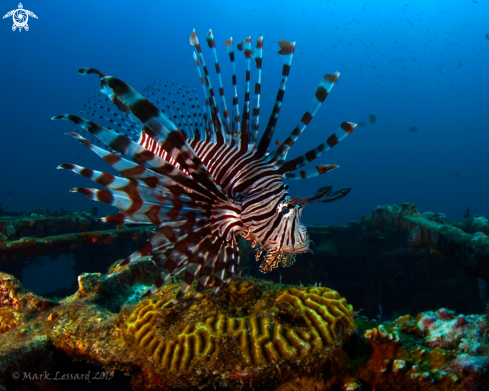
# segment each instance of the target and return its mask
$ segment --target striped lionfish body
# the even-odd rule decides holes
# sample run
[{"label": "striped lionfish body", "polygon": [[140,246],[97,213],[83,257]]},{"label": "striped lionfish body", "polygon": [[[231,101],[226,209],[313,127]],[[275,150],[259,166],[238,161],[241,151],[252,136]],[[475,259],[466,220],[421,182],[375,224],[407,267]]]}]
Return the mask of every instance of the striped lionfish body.
[{"label": "striped lionfish body", "polygon": [[[336,82],[340,73],[326,74],[317,88],[311,105],[289,137],[273,151],[269,150],[280,109],[296,44],[279,40],[280,54],[284,62],[281,82],[273,110],[263,135],[258,139],[263,38],[258,38],[254,51],[249,37],[237,45],[246,57],[246,81],[242,116],[239,109],[233,43],[229,38],[225,46],[232,64],[233,98],[231,116],[228,110],[212,31],[208,32],[206,40],[214,56],[214,64],[219,84],[219,99],[215,94],[195,30],[189,40],[194,49],[194,58],[205,97],[205,107],[201,107],[179,86],[180,103],[168,94],[154,104],[122,81],[92,68],[79,68],[81,74],[97,74],[101,81],[101,90],[122,114],[106,108],[102,100],[91,102],[87,113],[109,121],[110,127],[71,115],[60,115],[52,119],[69,119],[107,146],[109,150],[103,149],[76,133],[69,133],[98,155],[122,175],[116,176],[70,164],[62,164],[59,168],[71,170],[104,186],[104,190],[77,188],[71,190],[116,207],[121,211],[117,215],[103,218],[108,223],[145,223],[158,225],[153,237],[141,248],[120,264],[127,264],[149,254],[162,272],[147,294],[154,293],[171,276],[183,271],[182,286],[173,304],[181,299],[194,279],[198,278],[197,293],[212,284],[214,293],[230,281],[239,262],[238,239],[243,236],[257,250],[256,259],[264,255],[260,270],[265,273],[280,265],[289,266],[294,262],[295,254],[310,251],[306,227],[300,223],[303,207],[311,203],[336,201],[348,193],[349,189],[333,192],[330,186],[322,188],[312,197],[290,197],[284,179],[301,179],[320,175],[339,166],[335,165],[320,165],[307,171],[298,171],[301,167],[320,156],[352,132],[356,124],[345,122],[320,145],[302,156],[286,161],[288,151],[307,126]],[[250,58],[255,60],[257,72],[252,110],[250,100]],[[109,118],[100,114],[100,108],[109,113]]]}]

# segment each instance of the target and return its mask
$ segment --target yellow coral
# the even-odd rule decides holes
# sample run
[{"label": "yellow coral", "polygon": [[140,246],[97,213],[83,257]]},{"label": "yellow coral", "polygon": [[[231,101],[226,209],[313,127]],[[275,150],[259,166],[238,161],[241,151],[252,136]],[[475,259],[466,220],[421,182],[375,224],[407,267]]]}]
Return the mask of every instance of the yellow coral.
[{"label": "yellow coral", "polygon": [[[148,352],[156,366],[171,372],[185,372],[197,366],[209,368],[215,363],[225,361],[227,370],[233,374],[246,368],[275,364],[289,360],[299,360],[318,352],[326,354],[328,350],[341,342],[341,335],[349,335],[355,327],[353,320],[353,308],[335,291],[324,287],[298,288],[291,288],[279,291],[270,289],[258,293],[257,284],[253,281],[235,281],[225,288],[223,294],[227,301],[214,298],[186,307],[180,305],[175,309],[164,309],[175,293],[162,292],[163,297],[151,298],[139,303],[128,317],[125,324],[125,333],[134,344]],[[244,316],[234,316],[228,310],[228,302],[238,302],[240,297],[248,314]],[[249,297],[248,302],[242,297]]]}]

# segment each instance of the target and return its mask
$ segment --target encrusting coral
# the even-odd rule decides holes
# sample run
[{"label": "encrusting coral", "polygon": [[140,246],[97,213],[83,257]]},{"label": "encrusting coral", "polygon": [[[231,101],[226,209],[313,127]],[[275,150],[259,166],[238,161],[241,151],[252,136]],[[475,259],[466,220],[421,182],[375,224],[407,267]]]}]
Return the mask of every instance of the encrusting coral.
[{"label": "encrusting coral", "polygon": [[30,292],[26,291],[20,286],[20,282],[14,277],[0,272],[0,334],[5,332],[34,318],[38,314],[56,306],[56,303],[38,296]]},{"label": "encrusting coral", "polygon": [[223,296],[215,297],[186,306],[182,305],[168,309],[164,308],[173,298],[179,286],[170,286],[157,295],[138,304],[128,316],[123,327],[128,342],[136,346],[144,366],[152,362],[157,373],[165,378],[165,383],[177,386],[199,385],[215,382],[210,375],[219,374],[219,384],[237,386],[243,382],[252,385],[271,383],[278,378],[281,370],[294,368],[304,370],[308,364],[321,365],[355,328],[352,307],[335,291],[322,287],[291,287],[279,290],[273,284],[257,281],[246,280],[232,282],[224,291]]},{"label": "encrusting coral", "polygon": [[[455,316],[454,312],[443,309],[418,314],[416,317],[405,315],[385,325],[379,325],[363,317],[358,317],[355,322],[365,339],[352,338],[349,343],[353,344],[339,351],[323,368],[327,389],[335,384],[342,383],[345,390],[356,390],[366,383],[373,389],[382,390],[487,390],[484,386],[487,382],[487,371],[489,364],[487,357],[489,342],[483,332],[488,326],[484,316]],[[348,352],[354,353],[352,357]]]},{"label": "encrusting coral", "polygon": [[172,300],[179,288],[176,284],[168,284],[150,298],[140,301],[140,294],[145,291],[158,271],[148,257],[127,266],[115,266],[110,276],[94,273],[80,275],[78,293],[57,302],[51,302],[24,290],[16,279],[4,274],[0,275],[0,312],[4,318],[0,332],[0,383],[8,389],[72,389],[69,382],[55,383],[45,378],[15,380],[11,373],[74,373],[79,362],[90,362],[94,372],[106,374],[102,381],[111,389],[127,389],[127,382],[135,391],[158,390],[168,391],[194,388],[257,389],[280,391],[358,390],[362,389],[391,390],[483,390],[488,381],[489,328],[486,315],[458,315],[447,309],[420,313],[416,317],[404,315],[391,322],[383,318],[382,324],[361,316],[355,316],[351,307],[336,291],[318,286],[305,287],[276,284],[268,281],[237,278],[217,295],[209,298],[207,291],[198,301],[190,301],[193,289],[174,307],[166,308],[165,304]]},{"label": "encrusting coral", "polygon": [[[415,204],[403,203],[400,207],[395,205],[384,205],[376,207],[370,216],[362,216],[361,226],[380,229],[403,230],[409,232],[408,244],[411,250],[418,251],[429,249],[433,252],[445,255],[455,260],[469,276],[483,279],[489,282],[489,237],[483,232],[466,233],[460,228],[454,225],[446,224],[446,217],[442,214],[435,214],[428,212],[421,215]],[[468,228],[468,232],[473,232],[474,229],[487,230],[487,220],[483,218],[470,219],[471,224],[467,225],[457,224],[461,227]]]}]

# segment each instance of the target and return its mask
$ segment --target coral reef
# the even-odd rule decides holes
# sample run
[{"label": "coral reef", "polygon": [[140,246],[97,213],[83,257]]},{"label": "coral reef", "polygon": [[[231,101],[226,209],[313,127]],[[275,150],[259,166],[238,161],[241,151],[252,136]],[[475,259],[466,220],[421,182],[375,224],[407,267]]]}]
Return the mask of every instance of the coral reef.
[{"label": "coral reef", "polygon": [[[420,313],[415,317],[407,315],[380,324],[363,316],[355,318],[351,306],[336,292],[328,288],[278,285],[268,281],[238,278],[218,295],[211,297],[205,291],[200,299],[192,302],[190,291],[177,306],[165,308],[179,289],[177,284],[170,283],[152,297],[141,301],[140,296],[159,272],[147,257],[128,266],[114,268],[112,275],[86,274],[79,276],[79,289],[77,293],[57,303],[46,300],[22,289],[16,279],[2,274],[1,284],[2,290],[1,312],[18,311],[21,317],[0,332],[0,383],[10,389],[17,389],[21,385],[10,376],[14,372],[56,373],[63,362],[66,372],[80,360],[91,362],[105,376],[108,386],[113,387],[120,370],[131,376],[131,388],[135,390],[168,390],[207,386],[225,389],[314,390],[342,389],[347,390],[373,389],[382,390],[482,390],[488,379],[489,328],[486,315],[458,315],[446,309]],[[23,380],[22,387],[30,389],[66,389],[45,378]]]},{"label": "coral reef", "polygon": [[79,275],[87,271],[106,272],[110,264],[116,260],[126,256],[142,245],[152,234],[152,226],[136,227],[128,229],[123,225],[108,224],[98,221],[96,215],[97,211],[77,213],[64,210],[52,213],[42,211],[38,208],[31,212],[11,211],[5,211],[0,208],[0,270],[13,275],[22,281],[24,274],[24,269],[36,264],[42,264],[47,260],[42,255],[54,260],[62,256],[62,261],[71,258],[75,261],[73,268],[73,280],[69,289],[69,283],[65,283],[63,288],[55,287],[49,292],[47,284],[43,292],[50,297],[63,297],[76,291],[76,280]]},{"label": "coral reef", "polygon": [[123,226],[116,228],[114,224],[106,224],[98,221],[94,215],[88,212],[60,216],[40,215],[33,213],[29,216],[0,216],[0,261],[10,261],[22,258],[30,258],[46,254],[96,245],[110,245],[123,241],[132,240],[138,242],[142,237],[149,238],[152,234],[152,227],[138,227],[129,229]]},{"label": "coral reef", "polygon": [[334,357],[331,363],[322,368],[326,380],[327,389],[335,384],[342,384],[344,389],[358,389],[367,384],[375,390],[484,390],[488,380],[489,360],[489,341],[486,334],[488,327],[487,318],[483,316],[457,316],[452,312],[444,309],[435,312],[420,313],[415,317],[405,315],[385,325],[378,325],[373,321],[363,317],[358,318],[356,322],[360,332],[364,331],[364,338],[352,339],[349,344]]},{"label": "coral reef", "polygon": [[26,323],[35,317],[39,313],[44,312],[57,305],[56,303],[38,296],[21,288],[19,281],[14,277],[0,272],[0,334],[18,326]]},{"label": "coral reef", "polygon": [[[131,344],[138,348],[144,367],[149,357],[157,373],[165,379],[166,384],[178,386],[202,385],[213,382],[236,387],[243,382],[253,387],[261,383],[273,384],[272,380],[280,377],[280,371],[299,369],[303,370],[312,365],[317,366],[329,357],[342,342],[355,328],[352,308],[336,291],[321,287],[291,287],[279,290],[271,284],[265,282],[247,280],[233,282],[225,290],[223,296],[173,309],[164,308],[173,298],[179,286],[170,286],[155,297],[141,302],[131,313],[124,324],[123,329]],[[219,380],[215,379],[211,382],[212,374],[219,374]],[[238,315],[235,306],[230,304],[240,302]]]},{"label": "coral reef", "polygon": [[[157,273],[156,267],[146,258],[128,266],[116,267],[112,275],[86,274],[79,276],[79,291],[74,295],[44,307],[29,321],[13,325],[0,336],[1,353],[0,384],[16,387],[9,373],[28,369],[20,363],[30,362],[30,370],[36,369],[32,362],[41,352],[45,355],[61,352],[77,360],[86,360],[108,371],[123,370],[133,374],[133,388],[142,390],[160,388],[217,385],[244,388],[267,384],[273,388],[299,374],[313,374],[342,344],[355,329],[353,308],[335,291],[322,287],[303,287],[279,286],[266,281],[244,279],[232,282],[220,295],[209,297],[204,293],[202,298],[192,303],[188,301],[191,291],[178,306],[166,309],[165,304],[172,300],[178,289],[177,285],[169,284],[151,298],[138,302],[140,295]],[[13,304],[7,301],[2,304],[2,309],[11,309]],[[16,285],[10,288],[15,291],[22,290],[15,279]],[[20,335],[16,332],[19,328],[27,330]],[[43,360],[42,369],[50,371]]]},{"label": "coral reef", "polygon": [[[481,313],[485,308],[487,293],[480,282],[474,281],[474,277],[483,278],[485,274],[477,271],[485,268],[486,239],[483,233],[474,230],[474,221],[480,221],[484,218],[470,216],[461,223],[447,223],[447,217],[442,213],[426,212],[420,215],[414,205],[405,204],[401,206],[380,206],[359,222],[351,222],[344,226],[333,226],[313,225],[308,226],[310,238],[315,244],[312,248],[314,254],[304,254],[294,268],[285,268],[270,272],[266,277],[278,282],[312,284],[318,282],[343,293],[354,307],[364,309],[362,314],[371,318],[380,317],[379,324],[383,323],[382,317],[394,317],[393,312],[413,314],[435,308],[446,306],[465,313]],[[244,268],[254,276],[259,278],[253,259],[244,259]],[[437,240],[437,247],[432,247],[430,240]]]},{"label": "coral reef", "polygon": [[370,226],[376,229],[383,229],[404,230],[409,232],[409,245],[411,249],[416,250],[431,249],[431,251],[449,256],[457,262],[469,276],[481,278],[489,282],[489,239],[485,233],[480,230],[487,230],[487,220],[479,217],[471,220],[471,228],[479,230],[473,233],[467,233],[455,226],[446,223],[446,217],[429,213],[422,215],[418,212],[417,206],[406,203],[399,206],[384,205],[376,207],[371,216],[363,216],[362,221],[363,226]]},{"label": "coral reef", "polygon": [[[103,380],[79,383],[79,389],[93,388],[96,382],[103,387],[122,390],[245,389],[284,391],[293,390],[489,390],[489,306],[485,315],[463,315],[482,312],[484,299],[480,297],[477,282],[462,272],[457,263],[441,253],[458,258],[460,251],[447,252],[448,245],[458,246],[478,256],[479,246],[484,243],[487,224],[484,218],[468,214],[462,223],[447,224],[445,215],[428,212],[420,215],[414,207],[406,204],[400,207],[382,206],[360,222],[341,227],[309,226],[310,237],[316,243],[315,254],[306,254],[294,268],[279,269],[267,275],[278,281],[300,283],[292,286],[238,275],[220,294],[213,296],[206,290],[196,302],[190,299],[195,287],[191,288],[180,304],[166,308],[178,290],[178,281],[172,280],[153,296],[141,300],[141,295],[158,275],[158,270],[148,257],[126,266],[112,265],[108,274],[85,273],[78,276],[76,293],[61,300],[50,300],[23,289],[18,279],[0,272],[0,389],[73,390],[73,382],[51,380],[42,374],[81,373],[81,369],[103,374]],[[84,258],[103,265],[104,273],[117,249],[107,245],[99,247],[111,252],[85,253]],[[19,239],[20,227],[4,225],[2,230],[9,244]],[[13,379],[13,372],[41,374],[28,379]],[[475,260],[476,269],[485,263],[482,255]],[[418,315],[392,316],[394,310]],[[256,267],[244,261],[244,270],[255,271]],[[361,316],[354,314],[351,304],[361,310]],[[348,298],[348,304],[336,291]],[[435,311],[426,310],[447,306]]]}]

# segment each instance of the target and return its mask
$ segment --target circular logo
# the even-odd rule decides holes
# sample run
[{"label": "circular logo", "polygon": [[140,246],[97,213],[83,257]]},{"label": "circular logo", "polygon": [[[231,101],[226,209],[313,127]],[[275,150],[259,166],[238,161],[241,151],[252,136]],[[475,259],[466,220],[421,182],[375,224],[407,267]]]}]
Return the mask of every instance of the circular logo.
[{"label": "circular logo", "polygon": [[34,17],[32,18],[38,19],[38,17],[31,11],[24,9],[22,3],[19,3],[18,8],[9,12],[3,16],[3,19],[12,16],[13,20],[12,31],[16,31],[18,29],[19,33],[23,28],[25,31],[29,31],[29,27],[28,23],[29,16]]},{"label": "circular logo", "polygon": [[14,24],[19,28],[23,28],[26,25],[28,20],[28,16],[27,12],[23,9],[18,9],[14,12],[13,17]]}]

